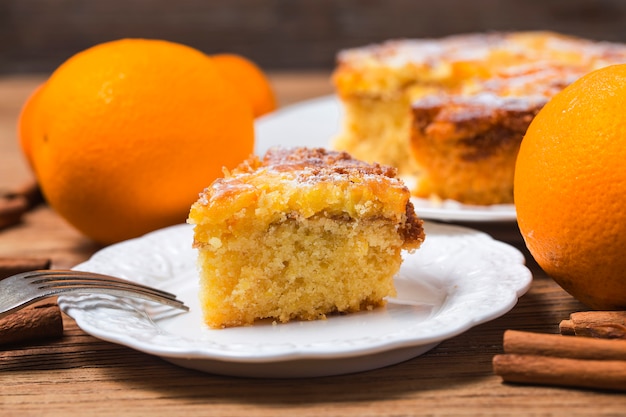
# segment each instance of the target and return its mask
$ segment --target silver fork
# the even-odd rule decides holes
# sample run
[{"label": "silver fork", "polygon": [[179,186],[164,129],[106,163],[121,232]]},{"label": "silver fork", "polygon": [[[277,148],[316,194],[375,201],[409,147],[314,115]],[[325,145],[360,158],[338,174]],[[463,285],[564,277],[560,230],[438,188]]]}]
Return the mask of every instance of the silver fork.
[{"label": "silver fork", "polygon": [[4,279],[0,280],[0,318],[12,313],[40,300],[62,294],[75,293],[87,294],[91,293],[108,294],[123,297],[138,298],[155,302],[186,311],[190,310],[182,301],[178,300],[174,294],[112,276],[89,272],[70,270],[35,270],[14,275]]}]

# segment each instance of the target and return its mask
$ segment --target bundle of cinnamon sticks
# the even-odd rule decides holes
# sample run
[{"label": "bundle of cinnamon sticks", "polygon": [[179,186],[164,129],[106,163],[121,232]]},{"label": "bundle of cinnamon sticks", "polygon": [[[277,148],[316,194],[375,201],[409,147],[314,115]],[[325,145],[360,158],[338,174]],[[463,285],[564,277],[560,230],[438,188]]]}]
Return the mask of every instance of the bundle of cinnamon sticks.
[{"label": "bundle of cinnamon sticks", "polygon": [[569,319],[560,323],[561,334],[546,334],[509,330],[505,331],[503,343],[504,353],[493,357],[494,372],[506,382],[626,391],[626,311],[591,311],[571,314]]}]

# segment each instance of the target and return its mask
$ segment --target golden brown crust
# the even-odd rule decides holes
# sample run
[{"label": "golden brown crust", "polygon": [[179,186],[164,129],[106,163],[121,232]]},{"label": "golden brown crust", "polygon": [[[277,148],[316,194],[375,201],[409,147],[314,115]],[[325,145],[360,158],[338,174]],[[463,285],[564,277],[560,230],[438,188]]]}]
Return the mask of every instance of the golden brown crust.
[{"label": "golden brown crust", "polygon": [[405,249],[417,249],[425,239],[425,233],[423,227],[423,221],[416,215],[412,202],[409,200],[406,205],[406,221],[400,225],[399,230],[400,235],[402,236],[405,242]]},{"label": "golden brown crust", "polygon": [[423,167],[429,161],[422,156],[422,138],[429,138],[429,142],[438,141],[440,146],[459,146],[463,148],[458,154],[462,160],[473,161],[487,158],[508,142],[513,142],[519,144],[528,126],[544,103],[540,101],[533,104],[517,106],[512,103],[515,99],[502,99],[489,103],[470,98],[448,97],[420,101],[415,103],[412,109],[413,113],[413,129],[412,146],[415,156]]}]

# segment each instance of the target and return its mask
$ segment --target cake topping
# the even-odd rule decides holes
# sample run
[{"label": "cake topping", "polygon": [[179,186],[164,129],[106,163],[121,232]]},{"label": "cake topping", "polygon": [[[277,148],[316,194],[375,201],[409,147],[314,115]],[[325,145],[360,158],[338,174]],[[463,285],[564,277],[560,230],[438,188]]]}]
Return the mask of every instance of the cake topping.
[{"label": "cake topping", "polygon": [[311,185],[322,182],[348,183],[352,181],[356,184],[363,181],[383,183],[391,187],[404,187],[403,183],[397,177],[397,168],[374,163],[369,163],[353,158],[348,153],[319,148],[311,148],[299,147],[291,149],[276,147],[269,150],[262,159],[252,157],[241,164],[223,179],[218,181],[220,187],[241,187],[245,184],[263,185],[257,182],[259,169],[270,175],[273,180],[287,182],[295,181],[301,185]]},{"label": "cake topping", "polygon": [[410,64],[415,65],[426,65],[432,67],[447,62],[478,61],[489,57],[494,60],[501,59],[503,64],[511,58],[519,58],[514,62],[507,62],[514,65],[501,65],[500,71],[513,71],[517,68],[559,60],[569,60],[581,66],[586,66],[593,62],[626,60],[626,47],[621,44],[606,42],[597,42],[564,36],[548,32],[520,32],[518,33],[502,33],[454,35],[439,39],[399,39],[357,48],[347,49],[340,52],[338,57],[339,63],[348,63],[353,66],[376,65],[398,67]]},{"label": "cake topping", "polygon": [[275,148],[271,148],[266,154],[262,162],[267,169],[280,172],[293,171],[303,171],[308,178],[314,177],[321,180],[336,175],[348,175],[352,174],[369,175],[381,175],[390,178],[395,178],[397,173],[395,168],[374,163],[370,164],[363,161],[352,158],[347,152],[341,152],[329,150],[322,148],[297,148],[293,149]]},{"label": "cake topping", "polygon": [[[418,223],[410,200],[410,191],[396,174],[397,169],[374,163],[370,164],[353,158],[347,153],[324,149],[296,148],[291,149],[273,148],[262,158],[254,156],[206,188],[196,203],[210,213],[201,220],[217,224],[233,217],[233,211],[238,212],[254,211],[256,218],[267,218],[269,222],[280,221],[282,212],[306,218],[316,216],[378,219],[384,217],[400,224],[408,221]],[[413,231],[409,228],[398,232],[408,240],[414,239],[419,244],[417,229]]]}]

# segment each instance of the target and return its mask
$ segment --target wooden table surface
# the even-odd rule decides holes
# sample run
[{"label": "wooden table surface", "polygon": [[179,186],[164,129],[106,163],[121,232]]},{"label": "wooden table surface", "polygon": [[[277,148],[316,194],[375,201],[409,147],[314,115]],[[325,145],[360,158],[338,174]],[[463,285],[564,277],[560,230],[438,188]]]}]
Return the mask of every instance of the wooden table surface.
[{"label": "wooden table surface", "polygon": [[[99,340],[85,333],[68,317],[64,317],[65,332],[63,338],[56,341],[19,345],[0,351],[0,414],[4,416],[91,415],[105,416],[140,415],[163,416],[225,415],[232,416],[368,416],[463,415],[576,416],[580,415],[611,416],[626,414],[626,394],[599,391],[505,384],[492,371],[492,356],[502,352],[502,334],[507,329],[552,333],[558,333],[558,323],[572,312],[586,310],[542,272],[524,249],[523,242],[514,224],[471,224],[514,246],[525,252],[534,280],[531,288],[511,311],[497,319],[474,328],[441,344],[427,353],[403,363],[372,371],[349,375],[292,380],[270,379],[250,379],[207,374],[178,367],[158,358],[121,346]],[[70,267],[86,259],[99,248],[71,228],[48,208],[43,205],[27,215],[21,225],[0,231],[0,256],[39,256],[52,258],[54,268]],[[29,178],[30,174],[18,149],[15,130],[19,109],[28,95],[43,78],[35,76],[5,76],[0,78],[0,188],[11,187]],[[270,75],[281,104],[285,105],[332,92],[327,73],[277,73]]]}]

